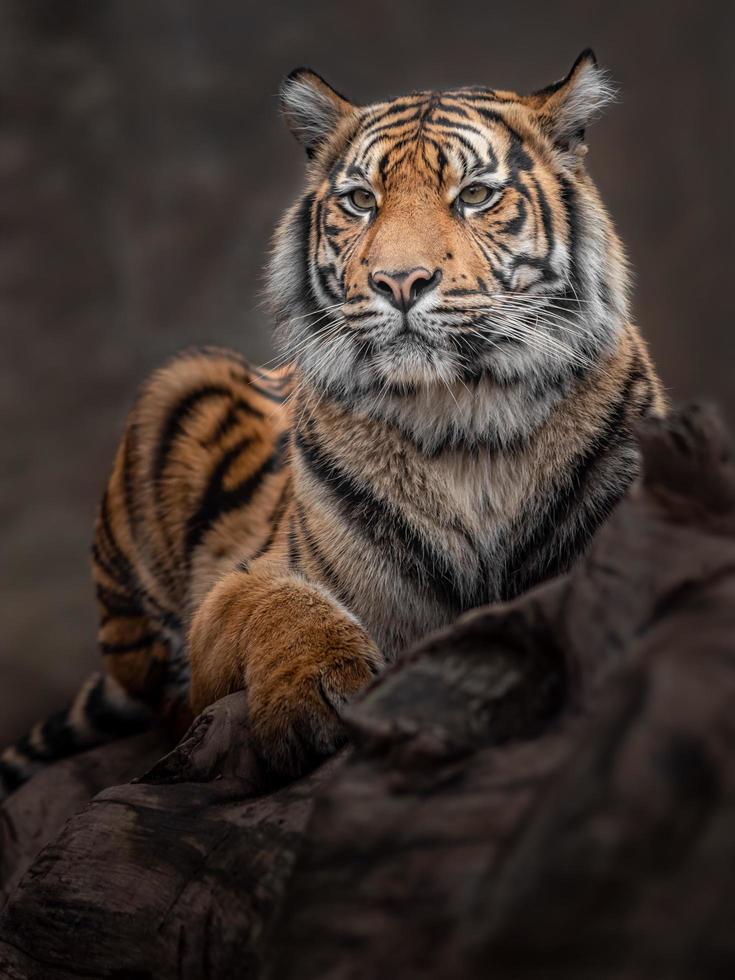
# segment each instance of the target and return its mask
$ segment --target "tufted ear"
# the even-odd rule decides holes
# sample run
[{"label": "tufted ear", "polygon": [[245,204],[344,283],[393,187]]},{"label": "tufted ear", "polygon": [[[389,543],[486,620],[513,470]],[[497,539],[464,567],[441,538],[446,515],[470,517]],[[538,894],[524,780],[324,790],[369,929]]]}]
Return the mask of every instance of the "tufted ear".
[{"label": "tufted ear", "polygon": [[297,68],[289,74],[282,84],[280,91],[281,106],[289,128],[296,138],[305,148],[308,155],[313,156],[319,145],[334,131],[341,119],[355,110],[351,103],[340,95],[317,74],[308,68]]},{"label": "tufted ear", "polygon": [[579,55],[568,75],[563,79],[532,95],[531,102],[538,111],[540,123],[551,138],[562,150],[583,151],[586,127],[616,95],[616,90],[605,71],[600,68],[592,49],[587,49]]}]

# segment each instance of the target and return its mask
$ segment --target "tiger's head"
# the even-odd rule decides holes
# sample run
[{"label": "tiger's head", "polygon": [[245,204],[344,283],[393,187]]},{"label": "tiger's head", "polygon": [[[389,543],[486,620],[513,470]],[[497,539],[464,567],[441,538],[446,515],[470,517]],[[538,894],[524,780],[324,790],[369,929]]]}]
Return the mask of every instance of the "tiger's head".
[{"label": "tiger's head", "polygon": [[542,387],[584,370],[608,350],[627,319],[627,272],[621,246],[585,166],[587,125],[614,94],[591,51],[586,51],[564,79],[530,95],[477,87],[414,94],[366,106],[352,104],[309,69],[297,69],[284,81],[280,100],[289,126],[309,156],[305,193],[284,217],[276,233],[268,286],[284,350],[317,388],[347,398],[467,387],[486,377],[500,387],[526,382]]}]

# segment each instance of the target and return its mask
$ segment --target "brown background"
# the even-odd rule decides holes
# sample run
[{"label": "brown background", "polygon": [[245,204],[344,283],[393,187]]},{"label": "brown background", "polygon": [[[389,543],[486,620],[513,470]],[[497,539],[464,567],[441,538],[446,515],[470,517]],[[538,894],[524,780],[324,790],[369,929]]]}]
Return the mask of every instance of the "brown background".
[{"label": "brown background", "polygon": [[279,78],[297,64],[309,64],[358,101],[417,88],[476,82],[521,89],[536,88],[564,74],[578,52],[591,44],[621,87],[621,100],[591,132],[590,166],[626,242],[636,274],[634,308],[672,395],[712,397],[735,420],[731,283],[734,265],[732,170],[735,17],[731,3],[476,2],[257,3],[195,0],[0,0],[0,549],[0,743],[17,734],[38,715],[61,706],[95,662],[93,605],[86,562],[91,522],[121,424],[138,382],[154,365],[186,344],[205,341],[236,345],[254,359],[270,358],[269,323],[258,304],[263,262],[272,225],[298,185],[302,156],[276,115]]}]

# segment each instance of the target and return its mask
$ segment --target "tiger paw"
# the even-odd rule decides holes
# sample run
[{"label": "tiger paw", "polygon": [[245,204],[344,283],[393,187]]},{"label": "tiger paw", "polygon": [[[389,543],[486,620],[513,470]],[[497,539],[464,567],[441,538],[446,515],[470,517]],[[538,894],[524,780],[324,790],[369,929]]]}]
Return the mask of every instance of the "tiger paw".
[{"label": "tiger paw", "polygon": [[309,587],[288,585],[276,590],[251,620],[248,641],[249,652],[245,674],[252,734],[258,754],[270,768],[282,775],[293,776],[301,774],[338,749],[347,740],[342,715],[344,707],[363,691],[384,666],[384,659],[365,631],[351,615],[318,591]]}]

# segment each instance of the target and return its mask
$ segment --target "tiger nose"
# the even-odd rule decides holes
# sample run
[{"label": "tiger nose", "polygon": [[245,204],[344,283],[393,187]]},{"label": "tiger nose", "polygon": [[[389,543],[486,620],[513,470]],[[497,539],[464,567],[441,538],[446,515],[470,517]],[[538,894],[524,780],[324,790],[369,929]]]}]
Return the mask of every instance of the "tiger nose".
[{"label": "tiger nose", "polygon": [[397,309],[407,312],[421,296],[427,293],[437,286],[442,276],[441,269],[436,269],[432,274],[424,268],[420,267],[414,269],[389,273],[379,270],[369,276],[369,285],[377,293],[385,297]]}]

